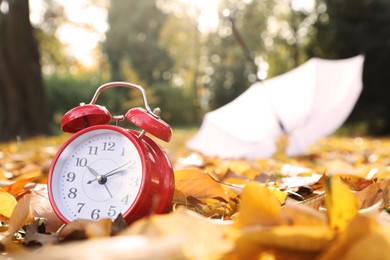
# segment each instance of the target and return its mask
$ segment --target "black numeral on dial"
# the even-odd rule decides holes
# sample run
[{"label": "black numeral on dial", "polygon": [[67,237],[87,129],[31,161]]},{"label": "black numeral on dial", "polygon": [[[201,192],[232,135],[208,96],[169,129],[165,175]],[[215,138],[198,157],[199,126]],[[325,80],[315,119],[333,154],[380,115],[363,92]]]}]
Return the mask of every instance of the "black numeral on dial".
[{"label": "black numeral on dial", "polygon": [[114,151],[115,149],[115,142],[103,142],[103,151]]},{"label": "black numeral on dial", "polygon": [[78,158],[80,157],[76,158],[76,166],[80,167],[84,167],[86,166],[88,161],[87,160],[86,158]]},{"label": "black numeral on dial", "polygon": [[68,196],[67,194],[68,198],[73,199],[77,197],[77,189],[75,188],[70,188],[69,191]]}]

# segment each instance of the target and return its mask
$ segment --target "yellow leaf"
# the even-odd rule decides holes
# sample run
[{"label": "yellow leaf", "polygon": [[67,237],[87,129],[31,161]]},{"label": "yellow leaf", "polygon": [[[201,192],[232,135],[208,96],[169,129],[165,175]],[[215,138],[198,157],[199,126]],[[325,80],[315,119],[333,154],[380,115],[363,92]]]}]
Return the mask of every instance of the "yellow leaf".
[{"label": "yellow leaf", "polygon": [[335,236],[335,232],[326,226],[318,226],[314,227],[306,226],[277,226],[275,227],[259,228],[253,227],[246,230],[242,233],[242,238],[255,243],[259,245],[280,248],[297,251],[306,251],[317,252],[323,249]]},{"label": "yellow leaf", "polygon": [[15,207],[17,203],[17,202],[14,196],[7,192],[3,190],[0,190],[0,215],[1,215],[7,218],[10,218]]},{"label": "yellow leaf", "polygon": [[[251,181],[245,179],[229,178],[224,180],[224,183],[229,184],[235,185],[238,188],[243,189],[245,186],[246,185],[250,183],[254,183],[259,184],[259,182]],[[273,187],[267,186],[270,192],[274,194],[277,198],[279,200],[280,204],[283,204],[285,201],[288,195],[287,193]],[[264,186],[266,185],[262,184],[260,184]]]},{"label": "yellow leaf", "polygon": [[269,191],[275,195],[275,196],[278,200],[280,204],[283,204],[285,201],[288,195],[287,193],[273,187],[268,187]]},{"label": "yellow leaf", "polygon": [[301,204],[296,204],[294,205],[290,205],[284,206],[281,210],[281,217],[290,225],[299,225],[304,226],[302,225],[315,226],[321,225],[323,226],[327,225],[326,215],[319,211],[309,206]]},{"label": "yellow leaf", "polygon": [[229,198],[220,184],[215,181],[207,174],[200,169],[192,168],[187,169],[175,170],[175,189],[183,193],[186,197],[190,196],[201,199],[204,198],[222,198],[228,202]]},{"label": "yellow leaf", "polygon": [[228,161],[226,162],[220,167],[222,172],[225,172],[229,170],[241,176],[243,176],[243,173],[251,169],[253,169],[251,163],[247,161],[239,160],[235,161]]},{"label": "yellow leaf", "polygon": [[260,184],[254,183],[250,183],[246,185],[241,195],[241,204],[239,210],[239,215],[236,221],[236,227],[241,228],[253,225],[274,225],[280,223],[281,220],[279,216],[281,204],[273,192],[266,187]]},{"label": "yellow leaf", "polygon": [[373,232],[360,237],[361,239],[355,243],[353,247],[348,250],[343,258],[344,259],[349,259],[353,260],[360,259],[389,259],[390,245],[390,226],[380,228]]},{"label": "yellow leaf", "polygon": [[358,212],[358,208],[356,199],[348,187],[338,176],[335,176],[327,179],[325,187],[326,191],[326,195],[325,200],[327,208],[328,216],[331,227],[336,229],[343,230],[345,227]]},{"label": "yellow leaf", "polygon": [[[323,253],[319,259],[325,260],[338,259],[346,259],[344,255],[351,251],[351,248],[359,249],[355,246],[359,244],[359,240],[365,239],[365,238],[370,236],[374,233],[383,228],[379,226],[375,219],[360,216],[356,216],[337,237],[329,246]],[[373,254],[371,248],[377,250],[376,246],[376,242],[373,243],[362,248],[362,250],[367,252],[362,254],[359,258],[350,258],[353,259],[379,259],[370,254]],[[387,244],[387,248],[389,247]]]},{"label": "yellow leaf", "polygon": [[159,237],[162,242],[170,237],[181,237],[180,245],[181,243],[182,253],[187,257],[184,259],[220,259],[221,255],[231,251],[234,248],[235,234],[234,230],[228,225],[214,223],[200,215],[188,210],[178,210],[172,213],[163,215],[154,215],[149,218],[145,218],[138,221],[125,230],[121,235],[146,235],[150,237]]}]

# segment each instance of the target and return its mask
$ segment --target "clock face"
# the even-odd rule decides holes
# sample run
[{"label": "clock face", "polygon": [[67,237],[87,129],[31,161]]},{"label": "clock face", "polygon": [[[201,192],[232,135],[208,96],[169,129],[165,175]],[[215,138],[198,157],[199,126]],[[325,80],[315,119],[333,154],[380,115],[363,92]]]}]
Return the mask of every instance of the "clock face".
[{"label": "clock face", "polygon": [[140,155],[136,147],[131,140],[119,131],[111,129],[96,129],[82,133],[68,143],[59,155],[52,170],[51,182],[49,183],[53,201],[55,205],[55,210],[60,212],[62,216],[69,221],[79,218],[97,220],[103,218],[108,218],[115,219],[119,213],[124,214],[134,203],[140,191],[143,177],[143,166]]}]

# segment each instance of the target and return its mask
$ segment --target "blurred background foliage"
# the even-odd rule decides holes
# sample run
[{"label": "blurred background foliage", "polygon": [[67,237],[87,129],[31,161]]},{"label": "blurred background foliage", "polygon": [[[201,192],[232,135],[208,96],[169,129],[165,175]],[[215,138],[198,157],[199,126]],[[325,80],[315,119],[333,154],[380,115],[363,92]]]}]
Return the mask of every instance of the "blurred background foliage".
[{"label": "blurred background foliage", "polygon": [[[334,59],[351,57],[360,54],[365,54],[364,78],[364,90],[348,121],[352,128],[368,134],[390,134],[390,103],[387,99],[390,95],[390,0],[303,0],[310,4],[298,7],[299,0],[219,0],[217,16],[218,26],[211,28],[201,28],[199,21],[201,10],[195,1],[173,0],[126,0],[90,0],[85,3],[86,7],[98,7],[107,13],[107,28],[94,52],[94,64],[87,67],[68,52],[59,35],[59,27],[72,23],[65,14],[63,4],[54,0],[40,0],[43,4],[40,21],[32,24],[33,32],[39,49],[41,70],[46,95],[48,116],[46,121],[54,134],[59,132],[58,125],[63,114],[81,102],[89,102],[98,86],[109,81],[129,81],[145,87],[151,107],[162,107],[162,117],[170,124],[176,126],[198,126],[204,114],[229,102],[246,90],[253,82],[273,77],[296,67],[312,57]],[[104,92],[98,103],[106,106],[114,114],[124,114],[130,107],[143,105],[139,93],[120,88]],[[0,29],[5,18],[12,14],[12,3],[26,0],[0,0]],[[5,131],[7,126],[3,124],[0,130],[1,139],[6,140],[22,133]],[[90,24],[77,24],[85,30],[95,30]],[[6,39],[7,34],[0,34],[0,43]],[[5,120],[4,111],[0,111],[0,116]],[[0,88],[6,83],[0,79]],[[83,41],[82,37],[76,40]]]}]

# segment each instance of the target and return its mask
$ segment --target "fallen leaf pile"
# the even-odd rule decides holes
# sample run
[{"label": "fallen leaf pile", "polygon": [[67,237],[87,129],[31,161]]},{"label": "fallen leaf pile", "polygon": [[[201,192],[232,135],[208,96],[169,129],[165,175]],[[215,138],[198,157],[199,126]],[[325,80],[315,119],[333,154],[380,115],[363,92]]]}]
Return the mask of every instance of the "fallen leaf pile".
[{"label": "fallen leaf pile", "polygon": [[[128,226],[121,215],[114,221],[103,219],[96,221],[78,219],[64,226],[53,212],[48,202],[46,184],[48,167],[58,147],[67,137],[55,137],[0,145],[0,252],[6,257],[21,259],[130,259],[390,259],[390,243],[389,187],[390,177],[390,140],[382,139],[328,137],[313,145],[305,156],[290,158],[279,151],[272,158],[253,161],[205,158],[197,154],[192,154],[186,157],[175,156],[172,160],[175,170],[175,191],[170,213],[160,215],[151,215],[137,221]],[[169,145],[165,150],[169,153],[175,148]],[[184,151],[180,146],[177,150]]]}]

